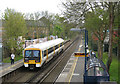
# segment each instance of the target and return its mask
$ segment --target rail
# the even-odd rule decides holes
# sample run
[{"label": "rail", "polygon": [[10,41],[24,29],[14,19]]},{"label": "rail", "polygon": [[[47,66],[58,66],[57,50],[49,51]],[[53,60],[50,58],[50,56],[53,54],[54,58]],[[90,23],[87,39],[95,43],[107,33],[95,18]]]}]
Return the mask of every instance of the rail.
[{"label": "rail", "polygon": [[[49,69],[50,70],[45,73],[44,74],[44,75],[41,75],[39,79],[40,80],[35,81],[37,84],[42,83],[47,77],[55,68],[57,65],[58,67],[58,65],[61,61],[63,59],[64,55],[58,60],[60,61],[57,61],[57,62],[54,66]],[[45,66],[43,69],[42,67],[40,71],[39,71],[33,76],[28,80],[24,83],[30,83],[34,81],[34,79],[35,79],[41,74],[42,74],[42,73],[45,69]],[[65,50],[64,49],[63,53],[58,54],[60,55],[63,54],[73,45],[71,44],[75,44],[74,43],[78,38],[78,37],[72,41],[73,42],[68,45],[70,46],[67,46]],[[65,41],[64,44],[65,44],[71,40],[67,40],[69,41]],[[57,78],[56,77],[56,79],[57,79]]]}]

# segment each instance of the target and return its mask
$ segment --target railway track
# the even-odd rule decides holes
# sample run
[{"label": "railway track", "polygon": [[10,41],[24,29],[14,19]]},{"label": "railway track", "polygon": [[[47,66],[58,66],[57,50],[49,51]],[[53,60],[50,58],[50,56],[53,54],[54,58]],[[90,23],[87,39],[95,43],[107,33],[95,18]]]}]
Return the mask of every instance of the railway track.
[{"label": "railway track", "polygon": [[[10,80],[4,82],[20,82],[29,83],[33,82],[38,83],[42,83],[49,77],[52,72],[54,72],[55,68],[59,66],[58,65],[63,61],[61,60],[65,58],[65,54],[69,49],[69,48],[73,46],[73,42],[74,44],[76,42],[76,38],[72,43],[68,42],[65,43],[65,45],[64,52],[62,52],[58,55],[54,57],[51,61],[46,64],[45,67],[43,67],[39,68],[34,71],[32,71],[26,70],[23,66],[23,70],[19,73],[18,73],[16,77],[11,78]],[[58,76],[55,76],[53,81],[52,79],[50,82],[55,82],[55,80],[56,80]],[[68,59],[67,57],[66,61],[67,63],[67,59]],[[60,70],[59,73],[56,74],[60,74]]]},{"label": "railway track", "polygon": [[[76,41],[77,40],[73,41],[70,45],[69,43],[69,47],[68,45],[67,47],[64,51],[64,52],[59,54],[60,57],[58,59],[54,58],[56,59],[53,64],[50,64],[52,65],[48,67],[50,68],[45,68],[45,71],[44,69],[40,72],[37,73],[37,74],[27,81],[24,83],[28,83],[35,82],[37,84],[47,82],[53,82],[51,83],[55,82],[58,76],[64,67],[63,64],[60,65],[60,63],[65,63],[64,64],[64,66],[69,58],[68,56],[67,59],[64,57],[66,56],[65,53],[73,46]],[[54,78],[52,78],[48,76],[53,76],[51,75],[57,75],[52,77]],[[48,79],[49,81],[46,80],[48,77],[52,79]],[[65,61],[66,62],[62,62],[64,61]],[[58,67],[59,69],[56,68]],[[64,59],[66,60],[62,60]],[[54,70],[58,70],[56,71]],[[58,71],[59,70],[59,73]]]},{"label": "railway track", "polygon": [[74,51],[76,48],[77,43],[78,45],[79,39],[78,39],[71,44],[73,45],[70,45],[70,46],[62,56],[62,58],[59,63],[58,66],[56,64],[56,68],[55,66],[52,70],[51,69],[49,73],[47,73],[47,77],[46,75],[43,79],[40,80],[42,81],[37,82],[37,84],[41,83],[50,82],[55,83],[55,82],[63,69],[64,69],[64,67],[69,59],[71,55]]}]

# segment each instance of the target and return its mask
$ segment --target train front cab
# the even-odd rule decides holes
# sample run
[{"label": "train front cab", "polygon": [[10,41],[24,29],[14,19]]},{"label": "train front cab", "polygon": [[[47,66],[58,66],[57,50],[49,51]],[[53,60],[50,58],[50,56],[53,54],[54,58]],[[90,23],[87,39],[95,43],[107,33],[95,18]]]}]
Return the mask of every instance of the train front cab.
[{"label": "train front cab", "polygon": [[42,56],[41,58],[42,54],[41,56],[41,50],[40,49],[32,48],[28,48],[30,49],[25,49],[24,52],[24,66],[26,67],[30,67],[28,68],[33,69],[35,67],[40,67],[41,65]]}]

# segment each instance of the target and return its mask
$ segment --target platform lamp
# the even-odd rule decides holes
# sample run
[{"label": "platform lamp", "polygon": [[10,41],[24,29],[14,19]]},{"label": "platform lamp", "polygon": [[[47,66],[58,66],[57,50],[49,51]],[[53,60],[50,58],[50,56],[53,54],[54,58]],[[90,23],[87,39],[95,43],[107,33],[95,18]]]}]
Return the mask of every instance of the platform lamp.
[{"label": "platform lamp", "polygon": [[85,33],[85,74],[86,72],[86,67],[87,57],[86,54],[87,56],[88,43],[88,30],[87,32],[86,28],[81,29],[79,28],[71,28],[70,31],[80,31],[78,32],[84,31]]}]

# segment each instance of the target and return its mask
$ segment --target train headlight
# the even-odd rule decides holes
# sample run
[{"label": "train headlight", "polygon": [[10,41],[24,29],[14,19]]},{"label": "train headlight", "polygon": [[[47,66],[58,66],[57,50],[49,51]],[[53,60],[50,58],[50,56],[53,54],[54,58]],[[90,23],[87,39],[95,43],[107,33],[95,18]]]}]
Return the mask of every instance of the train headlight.
[{"label": "train headlight", "polygon": [[29,61],[28,57],[27,59],[26,57],[24,61],[28,63]]},{"label": "train headlight", "polygon": [[25,61],[25,62],[29,63],[29,60]]},{"label": "train headlight", "polygon": [[36,61],[37,64],[39,61]]}]

